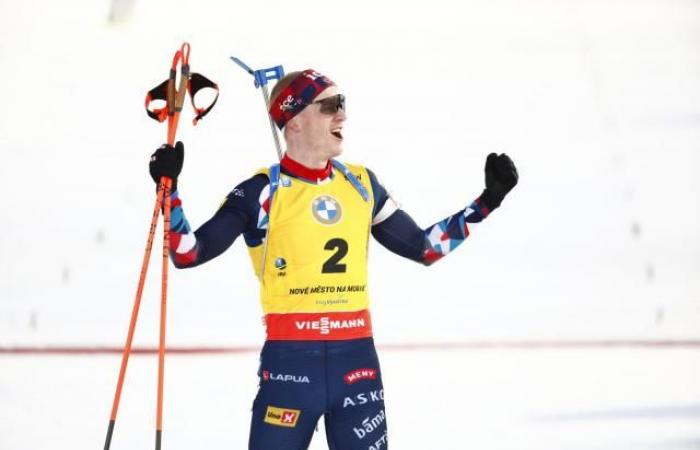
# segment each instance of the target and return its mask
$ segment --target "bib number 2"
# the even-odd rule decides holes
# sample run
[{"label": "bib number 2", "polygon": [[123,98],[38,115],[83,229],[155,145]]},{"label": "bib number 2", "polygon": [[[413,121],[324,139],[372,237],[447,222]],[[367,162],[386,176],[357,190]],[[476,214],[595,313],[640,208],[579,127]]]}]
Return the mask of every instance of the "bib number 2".
[{"label": "bib number 2", "polygon": [[322,273],[342,273],[346,272],[346,264],[341,264],[340,262],[346,255],[348,251],[348,243],[344,239],[338,238],[331,239],[325,244],[324,249],[330,251],[335,251],[326,262],[322,265]]}]

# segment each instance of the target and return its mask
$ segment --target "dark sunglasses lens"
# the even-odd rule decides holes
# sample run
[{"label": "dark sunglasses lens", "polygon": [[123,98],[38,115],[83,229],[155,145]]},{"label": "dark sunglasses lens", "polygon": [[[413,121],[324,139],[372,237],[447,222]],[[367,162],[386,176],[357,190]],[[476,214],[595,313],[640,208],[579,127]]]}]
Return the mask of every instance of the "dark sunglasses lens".
[{"label": "dark sunglasses lens", "polygon": [[345,98],[343,94],[339,94],[325,99],[320,102],[321,105],[320,110],[322,113],[329,114],[333,114],[337,113],[339,109],[345,110]]},{"label": "dark sunglasses lens", "polygon": [[341,94],[338,94],[338,108],[343,110],[344,112],[345,110],[345,96]]}]

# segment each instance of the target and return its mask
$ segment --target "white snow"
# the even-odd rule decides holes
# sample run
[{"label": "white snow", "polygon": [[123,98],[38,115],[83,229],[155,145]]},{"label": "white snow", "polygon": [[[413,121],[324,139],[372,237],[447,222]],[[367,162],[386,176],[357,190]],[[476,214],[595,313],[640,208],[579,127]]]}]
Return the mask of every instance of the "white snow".
[{"label": "white snow", "polygon": [[[256,69],[282,63],[288,71],[312,67],[332,77],[347,96],[348,120],[344,128],[345,161],[368,165],[418,223],[426,227],[470,203],[483,187],[483,163],[489,151],[508,152],[519,168],[522,180],[503,204],[461,247],[429,269],[399,258],[372,243],[370,263],[373,322],[378,344],[493,341],[700,340],[700,4],[692,0],[519,1],[346,2],[341,5],[286,2],[126,1],[115,21],[109,1],[7,1],[0,2],[0,304],[0,346],[120,346],[124,342],[154,199],[153,184],[147,172],[148,157],[165,139],[166,127],[147,118],[143,110],[144,93],[166,78],[172,55],[185,39],[192,44],[191,68],[218,82],[222,93],[214,110],[193,129],[187,105],[177,135],[186,145],[186,163],[179,184],[187,216],[194,228],[207,220],[233,186],[276,159],[261,98],[250,77],[227,58],[234,54]],[[468,349],[444,351],[381,351],[392,449],[697,449],[700,445],[700,350],[697,346],[649,348]],[[119,366],[119,356],[0,356],[0,450],[101,448]],[[246,448],[249,409],[255,389],[256,354],[168,357],[164,448]],[[171,271],[167,343],[174,346],[258,346],[263,341],[257,286],[244,245],[239,241],[223,256],[196,270]],[[155,357],[132,358],[112,448],[134,448],[154,444]],[[136,346],[157,345],[160,260],[157,239],[136,336]],[[324,449],[324,439],[318,435],[311,448]]]}]

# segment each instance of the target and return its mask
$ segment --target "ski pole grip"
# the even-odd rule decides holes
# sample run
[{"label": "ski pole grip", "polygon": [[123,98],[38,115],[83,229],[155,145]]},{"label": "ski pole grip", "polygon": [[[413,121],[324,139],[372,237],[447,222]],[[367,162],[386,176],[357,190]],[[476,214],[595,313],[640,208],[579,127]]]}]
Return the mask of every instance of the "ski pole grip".
[{"label": "ski pole grip", "polygon": [[255,81],[254,82],[256,88],[262,87],[267,85],[268,81],[281,79],[284,75],[284,71],[283,66],[280,65],[265,69],[255,70],[252,69],[241,60],[239,58],[231,56],[230,59],[254,77]]},{"label": "ski pole grip", "polygon": [[270,68],[257,70],[254,72],[255,82],[256,87],[266,86],[268,81],[273,80],[277,80],[281,79],[284,75],[284,70],[281,65]]}]

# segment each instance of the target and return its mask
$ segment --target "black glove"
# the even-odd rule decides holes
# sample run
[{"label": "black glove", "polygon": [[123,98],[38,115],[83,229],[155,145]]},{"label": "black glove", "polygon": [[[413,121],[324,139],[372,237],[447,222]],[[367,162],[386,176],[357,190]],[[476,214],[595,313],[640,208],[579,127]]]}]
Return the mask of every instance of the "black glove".
[{"label": "black glove", "polygon": [[149,165],[149,171],[158,188],[161,176],[165,176],[171,178],[171,192],[177,191],[177,178],[182,169],[184,160],[184,146],[182,142],[178,141],[174,147],[164,144],[152,154]]},{"label": "black glove", "polygon": [[485,180],[486,188],[483,192],[481,198],[484,205],[491,210],[499,207],[503,199],[506,195],[518,182],[518,172],[512,160],[505,154],[500,154],[492,153],[488,155],[485,166]]}]

